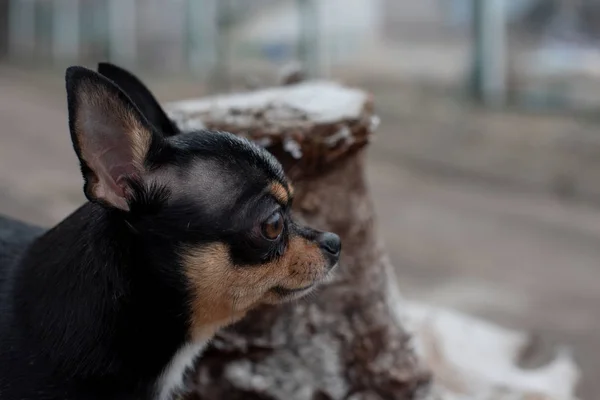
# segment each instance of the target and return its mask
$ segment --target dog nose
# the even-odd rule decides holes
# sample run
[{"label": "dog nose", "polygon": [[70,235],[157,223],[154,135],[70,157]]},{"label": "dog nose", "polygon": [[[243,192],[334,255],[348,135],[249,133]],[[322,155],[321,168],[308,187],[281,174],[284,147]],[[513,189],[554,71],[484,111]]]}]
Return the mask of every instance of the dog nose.
[{"label": "dog nose", "polygon": [[340,255],[341,249],[341,239],[337,234],[329,232],[325,232],[320,235],[318,242],[321,248],[332,256],[337,257]]}]

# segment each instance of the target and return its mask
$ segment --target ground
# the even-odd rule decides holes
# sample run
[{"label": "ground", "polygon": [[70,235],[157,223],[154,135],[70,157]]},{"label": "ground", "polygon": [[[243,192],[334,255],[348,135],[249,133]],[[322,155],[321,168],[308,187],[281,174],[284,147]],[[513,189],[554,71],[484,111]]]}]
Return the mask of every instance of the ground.
[{"label": "ground", "polygon": [[[594,190],[582,184],[571,187],[584,173],[571,164],[566,185],[567,198],[557,196],[556,177],[546,173],[553,164],[543,147],[532,146],[542,156],[534,157],[532,147],[517,146],[515,137],[537,137],[560,136],[573,120],[568,117],[501,115],[457,107],[455,101],[441,96],[407,93],[400,88],[384,90],[370,82],[380,106],[383,123],[369,153],[369,179],[379,218],[380,230],[386,241],[391,258],[398,270],[399,284],[405,296],[462,310],[513,327],[539,333],[551,343],[565,344],[571,347],[585,374],[581,394],[583,400],[600,398],[600,208],[592,201]],[[81,180],[67,130],[66,105],[60,74],[32,74],[0,67],[0,212],[48,226],[60,220],[83,201]],[[168,82],[152,84],[162,99],[191,95],[194,91],[193,85]],[[492,139],[482,143],[461,135],[463,128]],[[506,139],[498,140],[493,131],[499,120]],[[448,130],[460,130],[455,138],[442,133]],[[476,121],[474,126],[464,121]]]}]

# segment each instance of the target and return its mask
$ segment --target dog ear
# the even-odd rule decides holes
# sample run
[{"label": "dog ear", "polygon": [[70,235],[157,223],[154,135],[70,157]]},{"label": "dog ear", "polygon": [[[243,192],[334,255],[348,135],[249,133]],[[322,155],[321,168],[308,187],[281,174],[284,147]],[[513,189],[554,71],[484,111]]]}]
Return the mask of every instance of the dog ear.
[{"label": "dog ear", "polygon": [[84,190],[88,200],[123,210],[128,211],[133,190],[131,183],[144,174],[147,155],[152,147],[160,146],[161,138],[127,96],[110,81],[95,72],[82,67],[69,67],[66,72],[66,83],[69,118],[69,126],[74,147],[80,162],[82,172],[85,182]]},{"label": "dog ear", "polygon": [[165,136],[171,136],[180,132],[173,121],[169,118],[148,88],[134,75],[130,72],[110,63],[102,62],[98,64],[98,72],[112,81],[124,91],[147,119],[152,124]]}]

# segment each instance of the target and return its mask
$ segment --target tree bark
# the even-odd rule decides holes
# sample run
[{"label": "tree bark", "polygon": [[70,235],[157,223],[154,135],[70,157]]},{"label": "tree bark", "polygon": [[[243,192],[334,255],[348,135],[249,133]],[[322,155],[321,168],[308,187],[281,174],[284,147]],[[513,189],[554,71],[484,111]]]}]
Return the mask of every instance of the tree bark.
[{"label": "tree bark", "polygon": [[324,82],[300,84],[248,93],[172,104],[168,108],[171,116],[183,127],[204,125],[208,128],[224,130],[248,137],[265,146],[282,162],[295,187],[294,209],[298,217],[312,226],[339,234],[343,242],[342,259],[333,279],[310,298],[286,305],[258,309],[236,325],[220,333],[198,364],[197,372],[189,377],[189,399],[212,399],[311,400],[342,399],[418,399],[428,392],[430,377],[415,355],[398,311],[402,306],[392,269],[376,230],[374,210],[365,176],[365,150],[376,123],[371,98],[363,92]]}]

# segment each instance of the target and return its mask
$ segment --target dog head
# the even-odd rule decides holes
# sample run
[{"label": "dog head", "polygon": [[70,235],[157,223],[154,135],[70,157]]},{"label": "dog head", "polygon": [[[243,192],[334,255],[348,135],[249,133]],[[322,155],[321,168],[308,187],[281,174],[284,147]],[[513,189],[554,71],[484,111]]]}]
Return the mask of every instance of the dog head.
[{"label": "dog head", "polygon": [[148,263],[146,273],[157,277],[171,290],[184,293],[185,304],[181,306],[187,318],[190,337],[203,337],[240,318],[256,305],[279,303],[304,296],[326,278],[339,259],[341,244],[338,235],[301,226],[292,218],[293,189],[276,159],[267,151],[246,140],[227,133],[207,131],[179,132],[144,85],[132,75],[113,74],[113,80],[82,67],[72,67],[67,70],[66,79],[71,137],[80,162],[86,196],[91,202],[99,204],[112,221],[134,238],[135,248]]}]

